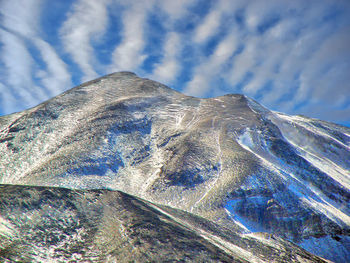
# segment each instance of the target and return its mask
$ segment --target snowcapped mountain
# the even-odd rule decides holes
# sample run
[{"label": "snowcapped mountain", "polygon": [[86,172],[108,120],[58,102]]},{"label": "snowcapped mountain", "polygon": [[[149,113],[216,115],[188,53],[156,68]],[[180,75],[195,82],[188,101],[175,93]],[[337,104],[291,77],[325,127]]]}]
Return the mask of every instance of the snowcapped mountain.
[{"label": "snowcapped mountain", "polygon": [[[227,95],[215,98],[203,99],[185,96],[159,83],[137,77],[134,73],[122,72],[109,75],[74,88],[46,102],[26,111],[0,117],[0,183],[5,185],[1,192],[17,184],[18,197],[13,197],[17,202],[16,211],[26,205],[17,200],[23,199],[21,185],[32,185],[33,196],[37,196],[38,187],[58,187],[53,198],[57,199],[62,188],[67,188],[87,196],[100,190],[102,195],[124,196],[123,191],[130,198],[144,202],[153,207],[165,207],[161,213],[176,213],[176,223],[183,222],[187,218],[191,223],[181,225],[202,237],[204,224],[214,224],[216,230],[210,234],[211,245],[218,247],[235,260],[258,261],[323,261],[303,251],[293,258],[289,253],[269,255],[263,247],[270,245],[283,251],[300,250],[284,240],[289,240],[315,255],[337,262],[350,262],[350,128],[300,116],[292,116],[270,111],[244,95]],[[14,212],[7,205],[2,208],[8,216],[0,228],[0,237],[7,235],[6,227]],[[245,238],[255,239],[257,243],[252,246],[260,248],[266,252],[249,249],[237,241]],[[29,203],[26,212],[38,210],[43,213],[42,208]],[[227,230],[238,238],[227,239],[221,236]],[[244,250],[239,257],[237,250],[231,249],[234,244]],[[205,220],[198,229],[192,226],[199,220]],[[3,194],[1,201],[4,205],[7,201],[9,194]],[[249,258],[245,252],[255,258]]]}]

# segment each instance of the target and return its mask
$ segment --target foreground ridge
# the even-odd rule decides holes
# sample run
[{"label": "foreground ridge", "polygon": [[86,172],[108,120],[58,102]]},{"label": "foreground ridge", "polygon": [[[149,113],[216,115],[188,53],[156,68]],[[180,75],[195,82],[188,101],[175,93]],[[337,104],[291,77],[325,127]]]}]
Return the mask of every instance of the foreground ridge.
[{"label": "foreground ridge", "polygon": [[291,243],[275,239],[273,243],[261,242],[259,238],[241,235],[227,229],[222,228],[204,219],[170,207],[160,206],[118,191],[102,190],[74,190],[59,188],[28,186],[0,185],[0,208],[2,212],[2,227],[0,231],[0,261],[40,262],[73,260],[77,262],[84,262],[88,261],[101,262],[111,261],[116,262],[148,262],[152,261],[211,262],[298,262],[304,260],[310,260],[316,262],[326,262],[321,259],[297,247]]}]

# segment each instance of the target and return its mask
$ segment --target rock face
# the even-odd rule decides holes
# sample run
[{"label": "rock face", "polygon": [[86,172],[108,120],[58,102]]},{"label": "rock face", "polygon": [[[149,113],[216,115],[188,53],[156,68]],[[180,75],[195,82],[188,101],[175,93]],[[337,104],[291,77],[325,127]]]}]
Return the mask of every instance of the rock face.
[{"label": "rock face", "polygon": [[258,232],[266,232],[293,242],[314,254],[338,262],[350,261],[350,129],[334,124],[299,116],[290,116],[270,111],[244,95],[229,95],[208,99],[200,99],[183,95],[159,83],[138,77],[132,73],[123,72],[113,74],[82,85],[31,109],[0,118],[0,183],[4,184],[61,187],[89,192],[98,189],[119,190],[160,205],[166,205],[192,213],[241,235],[254,235],[265,241]]}]

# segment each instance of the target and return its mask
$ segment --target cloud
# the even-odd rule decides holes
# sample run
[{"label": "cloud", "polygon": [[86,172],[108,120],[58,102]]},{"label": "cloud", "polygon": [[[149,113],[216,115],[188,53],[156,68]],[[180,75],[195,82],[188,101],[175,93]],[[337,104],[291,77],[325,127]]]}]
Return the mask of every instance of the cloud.
[{"label": "cloud", "polygon": [[[307,62],[304,69],[301,74],[301,84],[297,94],[297,100],[301,101],[307,99],[308,96],[311,96],[313,100],[322,101],[326,101],[334,103],[340,102],[346,98],[349,98],[350,94],[348,83],[350,83],[350,76],[347,70],[350,66],[350,62],[349,58],[350,54],[349,48],[350,42],[350,37],[348,33],[350,29],[350,26],[340,31],[336,32],[321,43],[320,47]],[[333,92],[331,91],[337,88],[337,92]],[[349,95],[344,97],[346,93]],[[328,95],[332,93],[332,97]]]},{"label": "cloud", "polygon": [[167,35],[165,42],[163,53],[164,54],[161,62],[156,64],[151,76],[151,78],[157,80],[161,82],[168,83],[174,80],[179,72],[180,68],[180,61],[178,60],[178,56],[181,49],[181,40],[179,34],[175,33],[176,32],[172,32]]},{"label": "cloud", "polygon": [[[7,93],[10,93],[10,97],[14,97],[18,98],[18,104],[23,104],[28,107],[33,105],[31,104],[38,102],[41,94],[37,90],[33,90],[34,84],[31,77],[33,61],[30,54],[26,48],[25,45],[21,39],[13,34],[7,32],[3,30],[0,30],[1,41],[2,43],[1,55],[1,59],[5,67],[6,72],[6,76],[3,75],[2,78],[5,78],[7,84],[7,92],[2,94],[3,99],[4,101],[8,97]],[[23,105],[15,105],[11,108],[18,109]],[[1,111],[8,112],[7,107]]]},{"label": "cloud", "polygon": [[16,98],[12,95],[14,94],[9,93],[8,88],[0,82],[0,102],[2,106],[1,108],[0,106],[0,115],[3,115],[4,113],[11,112],[15,112],[21,109],[17,107],[16,106]]},{"label": "cloud", "polygon": [[189,13],[189,12],[188,8],[194,4],[198,0],[176,0],[178,1],[170,0],[158,0],[157,3],[163,11],[165,11],[169,17],[174,20],[178,19]]},{"label": "cloud", "polygon": [[[1,111],[7,113],[33,106],[48,98],[61,92],[71,86],[70,75],[67,70],[65,64],[59,57],[53,48],[39,36],[40,29],[39,20],[42,1],[38,0],[31,0],[25,1],[15,0],[1,3],[2,25],[4,29],[0,31],[1,42],[3,44],[1,52],[1,60],[4,65],[6,70],[6,74],[1,75],[3,86],[7,86],[7,91],[1,90],[3,100],[8,100],[3,105]],[[35,49],[39,52],[44,63],[44,66],[40,68],[35,62],[35,57],[31,54]],[[34,81],[35,77],[41,79],[43,87]],[[28,47],[32,47],[31,51]]]},{"label": "cloud", "polygon": [[[2,87],[7,87],[7,92],[2,88],[1,93],[2,100],[7,102],[3,104],[1,111],[7,113],[21,109],[24,105],[27,107],[32,106],[41,99],[45,98],[45,94],[35,85],[32,79],[33,65],[33,60],[26,46],[24,38],[29,37],[37,30],[37,23],[31,19],[31,15],[37,15],[38,8],[41,1],[27,1],[23,2],[14,0],[15,1],[5,1],[1,3],[2,24],[4,29],[0,29],[0,39],[2,44],[1,53],[1,60],[4,65],[5,72],[1,76],[3,82]],[[9,105],[11,100],[13,105]]]},{"label": "cloud", "polygon": [[207,95],[209,91],[213,92],[211,84],[212,80],[220,78],[223,73],[223,68],[225,65],[233,55],[237,47],[237,40],[235,34],[228,34],[216,47],[212,54],[207,58],[202,60],[200,64],[194,69],[194,75],[191,80],[183,91],[186,94],[194,96],[203,96]]},{"label": "cloud", "polygon": [[22,36],[30,36],[35,35],[38,30],[38,19],[37,19],[40,15],[40,10],[41,0],[13,0],[7,1],[0,2],[1,7],[0,12],[2,16],[2,20],[1,22],[3,26],[7,29],[12,31]]},{"label": "cloud", "polygon": [[80,0],[73,5],[73,9],[69,14],[60,31],[61,38],[65,49],[72,57],[73,61],[79,66],[83,73],[83,81],[91,80],[97,77],[98,75],[94,69],[93,65],[97,62],[94,55],[94,50],[91,44],[92,40],[96,40],[104,34],[108,23],[107,7],[111,0],[101,0],[97,1],[93,0]]},{"label": "cloud", "polygon": [[[288,6],[288,3],[281,3],[280,1],[276,0],[271,0],[267,3],[262,1],[249,1],[247,5],[245,7],[245,25],[247,29],[253,32],[257,31],[258,27],[266,23],[273,15],[282,11]],[[285,4],[285,7],[283,7],[283,4]]]},{"label": "cloud", "polygon": [[240,0],[233,1],[227,0],[220,0],[215,2],[209,11],[201,22],[196,27],[193,35],[193,39],[194,43],[199,44],[206,42],[220,32],[221,29],[227,26],[225,23],[227,22],[232,23],[232,17],[238,10],[244,6],[244,1]]},{"label": "cloud", "polygon": [[244,47],[242,52],[235,57],[233,61],[233,66],[230,70],[228,75],[227,73],[227,81],[229,81],[232,86],[239,84],[248,73],[253,70],[257,62],[256,45],[257,47],[259,39],[255,37],[251,37],[248,41],[243,41],[246,43]]},{"label": "cloud", "polygon": [[46,65],[45,69],[39,71],[37,75],[40,78],[43,85],[45,87],[49,90],[49,95],[50,97],[54,96],[67,89],[72,87],[71,77],[67,69],[66,65],[59,57],[51,45],[39,38],[35,38],[33,41],[37,47],[40,52],[42,58]]},{"label": "cloud", "polygon": [[123,12],[122,17],[123,30],[122,35],[122,42],[117,46],[113,52],[112,57],[112,63],[109,67],[109,72],[120,71],[126,70],[127,71],[132,71],[137,69],[143,62],[147,56],[143,52],[145,44],[144,34],[147,14],[152,6],[153,1],[135,1],[131,4],[127,4],[126,7],[127,9]]},{"label": "cloud", "polygon": [[[348,69],[350,68],[349,33],[349,4],[343,1],[336,2],[326,1],[321,4],[316,1],[307,2],[295,1],[283,4],[279,1],[272,1],[268,3],[257,1],[249,1],[231,4],[229,0],[220,2],[226,4],[225,8],[220,7],[220,3],[212,7],[204,18],[194,30],[193,41],[201,50],[198,56],[193,58],[198,62],[193,71],[193,76],[184,90],[187,94],[198,96],[206,96],[220,91],[215,83],[219,83],[222,78],[230,85],[224,89],[233,93],[242,92],[259,100],[268,107],[276,109],[283,109],[290,113],[297,113],[301,111],[308,111],[314,115],[319,105],[323,105],[331,112],[338,112],[337,117],[345,112],[340,108],[350,104],[350,94]],[[201,45],[218,40],[218,32],[227,30],[224,21],[229,21],[233,24],[230,26],[232,38],[235,39],[232,50],[220,59],[214,59],[219,50],[217,46],[214,52],[207,56]],[[241,16],[243,20],[232,20],[232,16]]]},{"label": "cloud", "polygon": [[[2,85],[8,87],[8,93],[14,93],[23,100],[25,105],[30,105],[35,98],[30,92],[30,88],[33,84],[31,77],[32,67],[33,61],[29,52],[21,36],[28,36],[34,33],[37,27],[36,21],[31,20],[31,15],[36,13],[39,5],[39,1],[25,1],[22,6],[22,1],[15,0],[1,2],[0,11],[2,18],[2,24],[4,29],[0,31],[0,39],[2,44],[1,55],[1,60],[5,67],[6,72],[1,77],[7,81],[8,85]],[[5,94],[1,94],[3,98],[10,97]],[[17,90],[10,90],[11,88],[15,88]],[[1,110],[7,112],[6,108]]]},{"label": "cloud", "polygon": [[198,43],[205,42],[217,32],[221,24],[221,19],[222,13],[218,10],[214,10],[208,14],[205,18],[203,22],[197,27],[194,33],[194,37],[193,38],[195,43]]}]

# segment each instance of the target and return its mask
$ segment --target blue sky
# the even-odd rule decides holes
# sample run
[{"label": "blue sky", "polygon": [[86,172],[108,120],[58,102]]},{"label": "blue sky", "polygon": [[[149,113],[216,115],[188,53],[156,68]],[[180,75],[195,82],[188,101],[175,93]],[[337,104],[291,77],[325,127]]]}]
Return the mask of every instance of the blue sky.
[{"label": "blue sky", "polygon": [[29,108],[81,83],[115,71],[132,71],[143,77],[154,79],[186,94],[201,97],[210,97],[233,93],[243,93],[271,109],[291,114],[301,114],[350,126],[350,0],[218,0],[214,1],[186,0],[75,0],[0,0],[0,116]]}]

